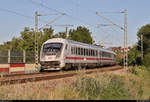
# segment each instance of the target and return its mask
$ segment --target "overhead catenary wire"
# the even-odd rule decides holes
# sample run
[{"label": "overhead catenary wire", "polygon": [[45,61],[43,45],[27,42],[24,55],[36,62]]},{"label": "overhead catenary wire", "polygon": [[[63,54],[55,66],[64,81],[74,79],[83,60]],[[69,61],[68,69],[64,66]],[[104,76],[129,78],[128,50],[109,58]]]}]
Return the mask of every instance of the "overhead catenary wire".
[{"label": "overhead catenary wire", "polygon": [[[86,9],[94,14],[96,14],[97,11],[93,9],[86,6]],[[117,33],[119,32],[112,27],[114,25],[114,23],[113,22],[109,20],[110,22],[112,23],[109,25],[113,25],[108,27],[112,28],[111,29]],[[83,7],[84,6],[76,2],[74,2],[71,0],[69,1],[75,4],[75,5],[79,7]],[[120,11],[116,12],[100,12],[103,13],[119,13],[117,14],[122,13],[124,12],[118,12]],[[102,31],[103,32],[105,33],[103,34],[108,34],[110,33],[106,33],[102,28],[97,26],[98,29],[99,27]],[[103,15],[102,19],[105,21],[107,21],[109,19],[106,19]],[[101,15],[100,14],[100,16],[101,16]]]},{"label": "overhead catenary wire", "polygon": [[[26,15],[23,14],[15,11],[4,8],[1,8],[0,6],[0,11],[6,12],[20,16],[28,19],[34,20],[34,17]],[[38,20],[41,22],[46,23],[48,21],[42,20]]]},{"label": "overhead catenary wire", "polygon": [[41,3],[37,2],[33,0],[27,0],[30,2],[34,4],[38,5],[47,9],[50,10],[54,11],[61,14],[62,12],[59,11],[55,9],[48,7],[45,5]]},{"label": "overhead catenary wire", "polygon": [[34,17],[25,15],[12,10],[7,9],[3,8],[0,8],[0,11],[2,11],[14,14],[20,16],[30,19],[34,19]]},{"label": "overhead catenary wire", "polygon": [[[42,3],[40,3],[36,1],[32,0],[27,0],[31,2],[32,2],[32,3],[40,6],[49,10],[54,11],[58,13],[62,14],[64,13],[60,11],[56,9],[52,8],[51,8],[47,6]],[[66,13],[63,14],[66,14],[64,15],[70,18],[85,24],[89,25],[89,26],[97,28],[97,26],[84,21],[76,17],[74,17]],[[90,11],[93,12],[94,15],[96,12],[96,11],[90,8],[86,8]],[[105,35],[107,33],[103,30],[101,31],[104,32]],[[47,24],[43,27],[48,26],[48,24]],[[78,4],[76,5],[80,6],[80,4]],[[115,32],[115,29],[113,29],[114,30]],[[102,29],[101,27],[100,29]],[[116,31],[116,32],[117,32],[118,31]]]},{"label": "overhead catenary wire", "polygon": [[80,22],[88,25],[93,27],[97,27],[95,25],[88,23],[87,22],[82,20],[82,19],[75,17],[72,16],[66,13],[65,13],[53,8],[51,8],[43,4],[33,0],[27,0],[32,3],[40,6],[51,11],[54,11],[61,14],[65,14],[65,16]]},{"label": "overhead catenary wire", "polygon": [[40,30],[47,26],[48,26],[60,18],[66,14],[62,14],[60,15],[54,19],[52,21],[41,27],[38,29]]}]

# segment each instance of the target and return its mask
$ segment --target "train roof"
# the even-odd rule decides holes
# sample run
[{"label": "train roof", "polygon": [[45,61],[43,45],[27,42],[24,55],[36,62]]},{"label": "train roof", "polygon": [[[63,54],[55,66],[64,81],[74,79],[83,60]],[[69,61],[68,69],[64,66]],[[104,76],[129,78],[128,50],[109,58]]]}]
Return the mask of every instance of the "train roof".
[{"label": "train roof", "polygon": [[103,51],[115,54],[116,53],[111,50],[105,49],[98,46],[93,45],[89,44],[87,44],[75,41],[61,38],[53,38],[48,40],[44,43],[48,43],[52,41],[53,42],[57,42],[55,41],[62,42],[67,42],[73,44],[75,44],[87,47],[99,49]]}]

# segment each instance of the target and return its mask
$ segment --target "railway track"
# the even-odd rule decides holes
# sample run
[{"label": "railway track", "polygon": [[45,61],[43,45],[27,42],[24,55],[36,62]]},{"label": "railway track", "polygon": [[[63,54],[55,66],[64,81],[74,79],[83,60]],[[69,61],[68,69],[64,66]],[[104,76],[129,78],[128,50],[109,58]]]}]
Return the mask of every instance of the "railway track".
[{"label": "railway track", "polygon": [[0,78],[0,86],[3,85],[17,84],[29,82],[41,81],[46,80],[60,79],[61,78],[72,77],[78,74],[80,73],[78,72],[83,72],[87,74],[91,74],[95,72],[100,72],[113,71],[122,69],[122,67],[120,66],[114,66],[110,67],[107,67],[94,69],[90,69],[78,71],[66,72],[59,72],[55,73],[57,72],[53,73],[55,72],[51,73],[47,72],[43,73],[31,74],[13,75]]}]

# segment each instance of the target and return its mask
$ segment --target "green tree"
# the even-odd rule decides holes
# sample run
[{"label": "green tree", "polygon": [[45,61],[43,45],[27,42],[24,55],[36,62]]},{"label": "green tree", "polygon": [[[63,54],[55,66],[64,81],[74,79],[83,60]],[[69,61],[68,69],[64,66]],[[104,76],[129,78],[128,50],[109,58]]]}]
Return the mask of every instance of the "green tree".
[{"label": "green tree", "polygon": [[149,53],[145,55],[143,60],[142,63],[143,65],[150,68],[150,53]]},{"label": "green tree", "polygon": [[14,50],[19,50],[19,46],[18,46],[20,42],[20,38],[17,38],[13,37],[11,41],[4,42],[4,44],[2,45],[0,45],[0,50],[9,50],[7,49]]},{"label": "green tree", "polygon": [[69,36],[68,39],[80,42],[89,44],[93,44],[94,43],[93,39],[91,35],[91,32],[89,31],[90,30],[84,27],[81,26],[77,27],[76,31],[75,29],[71,29],[69,32]]},{"label": "green tree", "polygon": [[25,27],[23,32],[21,32],[21,38],[20,36],[21,42],[20,40],[19,46],[20,50],[33,51],[34,51],[34,31],[27,27]]},{"label": "green tree", "polygon": [[144,54],[150,53],[150,24],[146,24],[148,25],[143,26],[139,29],[137,33],[138,39],[138,49],[140,52],[141,48],[141,33],[143,36],[143,46]]},{"label": "green tree", "polygon": [[[13,37],[11,41],[4,42],[4,44],[2,45],[0,45],[0,50],[9,50],[7,49],[14,50],[24,50],[32,52],[31,51],[33,52],[35,48],[35,35],[34,30],[29,28],[30,27],[26,27],[23,29],[25,30],[20,33],[21,35],[21,36],[17,38]],[[46,29],[41,30],[43,31],[37,32],[38,38],[38,42],[39,52],[40,50],[40,49],[43,43],[49,39],[53,38],[54,37],[53,33],[53,29],[51,28],[44,28]]]},{"label": "green tree", "polygon": [[66,33],[64,32],[59,32],[59,33],[54,35],[54,38],[66,38]]},{"label": "green tree", "polygon": [[120,65],[123,65],[123,59],[122,52],[120,50],[116,52],[116,63]]},{"label": "green tree", "polygon": [[141,55],[139,51],[137,50],[137,46],[134,46],[128,53],[128,64],[130,65],[132,65],[139,64],[137,65],[141,64]]}]

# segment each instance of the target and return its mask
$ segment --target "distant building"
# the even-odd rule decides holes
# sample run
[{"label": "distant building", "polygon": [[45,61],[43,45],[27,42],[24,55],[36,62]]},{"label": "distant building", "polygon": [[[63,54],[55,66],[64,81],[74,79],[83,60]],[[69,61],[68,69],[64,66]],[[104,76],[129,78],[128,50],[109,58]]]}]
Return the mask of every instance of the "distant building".
[{"label": "distant building", "polygon": [[[107,49],[111,50],[115,52],[119,51],[123,52],[123,49],[125,48],[121,47],[111,47]],[[133,47],[129,46],[128,49],[128,51]]]}]

